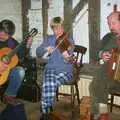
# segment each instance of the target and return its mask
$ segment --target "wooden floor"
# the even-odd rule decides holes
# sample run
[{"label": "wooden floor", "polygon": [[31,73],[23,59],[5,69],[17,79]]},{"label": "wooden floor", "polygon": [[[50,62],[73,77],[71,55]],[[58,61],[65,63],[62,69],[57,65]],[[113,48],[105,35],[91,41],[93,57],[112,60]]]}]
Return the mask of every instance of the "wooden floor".
[{"label": "wooden floor", "polygon": [[[55,109],[57,113],[60,114],[64,115],[66,118],[66,120],[71,120],[71,116],[73,115],[76,116],[80,113],[78,112],[79,110],[78,108],[77,105],[75,107],[73,112],[70,105],[70,103],[68,100],[67,102],[63,100],[59,100],[61,101],[55,103],[54,111]],[[40,107],[39,102],[33,103],[34,102],[23,101],[24,105],[25,105],[25,109],[26,115],[28,119],[29,120],[40,120],[40,116],[39,107],[39,105]],[[113,113],[109,113],[109,120],[120,120],[120,109],[113,108]],[[0,107],[0,111],[2,111],[6,106],[6,105],[1,103]]]}]

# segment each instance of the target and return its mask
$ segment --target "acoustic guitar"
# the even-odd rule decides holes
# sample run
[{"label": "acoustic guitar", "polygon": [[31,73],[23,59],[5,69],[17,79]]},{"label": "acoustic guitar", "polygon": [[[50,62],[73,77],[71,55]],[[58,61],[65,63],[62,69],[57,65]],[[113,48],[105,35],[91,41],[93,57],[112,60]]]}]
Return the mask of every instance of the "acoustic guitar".
[{"label": "acoustic guitar", "polygon": [[23,44],[24,46],[25,41],[26,43],[29,37],[34,37],[37,33],[38,32],[36,28],[33,28],[30,32],[29,34],[28,32],[27,38],[26,36],[25,40],[23,40],[20,44],[16,46],[16,48],[12,50],[13,49],[7,48],[1,48],[0,51],[0,60],[2,61],[4,58],[5,57],[9,58],[9,63],[8,63],[6,68],[2,71],[0,71],[0,85],[4,84],[7,80],[9,73],[10,70],[17,65],[19,60],[17,54],[16,56],[16,51],[17,53],[20,49]]}]

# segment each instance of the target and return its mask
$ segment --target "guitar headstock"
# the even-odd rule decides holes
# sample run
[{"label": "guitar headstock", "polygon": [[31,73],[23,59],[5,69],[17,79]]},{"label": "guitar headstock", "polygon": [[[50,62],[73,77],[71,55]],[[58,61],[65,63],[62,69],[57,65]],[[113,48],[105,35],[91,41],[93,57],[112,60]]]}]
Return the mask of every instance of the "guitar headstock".
[{"label": "guitar headstock", "polygon": [[29,33],[30,38],[31,37],[34,37],[38,32],[39,31],[35,28],[31,29],[31,31]]}]

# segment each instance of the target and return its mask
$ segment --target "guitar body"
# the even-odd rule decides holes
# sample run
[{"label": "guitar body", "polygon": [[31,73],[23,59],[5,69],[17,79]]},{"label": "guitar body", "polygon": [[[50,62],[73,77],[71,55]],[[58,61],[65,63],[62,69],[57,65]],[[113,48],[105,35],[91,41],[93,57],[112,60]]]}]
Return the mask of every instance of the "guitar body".
[{"label": "guitar body", "polygon": [[[18,58],[15,54],[13,57],[12,55],[10,62],[7,67],[8,68],[4,68],[6,69],[0,72],[0,85],[4,84],[7,80],[9,73],[10,69],[11,69],[17,65],[19,60],[18,59]],[[8,48],[1,48],[0,51],[0,59],[5,55],[12,51],[12,49]]]}]

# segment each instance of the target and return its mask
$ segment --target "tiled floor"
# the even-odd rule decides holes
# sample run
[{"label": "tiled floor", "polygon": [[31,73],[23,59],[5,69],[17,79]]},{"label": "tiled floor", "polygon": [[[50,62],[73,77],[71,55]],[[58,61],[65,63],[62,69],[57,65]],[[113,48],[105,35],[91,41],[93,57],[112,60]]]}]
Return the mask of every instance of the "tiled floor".
[{"label": "tiled floor", "polygon": [[[64,115],[66,118],[66,120],[71,120],[72,112],[74,116],[75,115],[78,115],[79,111],[78,113],[78,107],[75,107],[74,111],[73,113],[70,105],[70,102],[66,101],[68,102],[66,102],[62,100],[59,100],[61,101],[55,103],[55,105],[54,109],[60,114]],[[23,101],[25,106],[25,110],[28,120],[38,120],[40,119],[39,106],[39,102],[35,103],[30,102],[26,101]],[[114,108],[113,111],[113,113],[109,113],[109,120],[120,120],[120,109],[118,109]],[[1,111],[7,106],[1,103],[0,107],[0,111]]]}]

